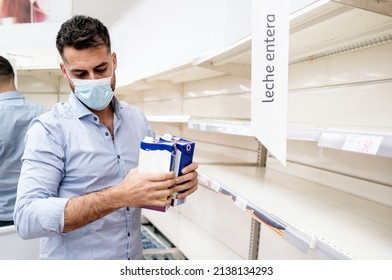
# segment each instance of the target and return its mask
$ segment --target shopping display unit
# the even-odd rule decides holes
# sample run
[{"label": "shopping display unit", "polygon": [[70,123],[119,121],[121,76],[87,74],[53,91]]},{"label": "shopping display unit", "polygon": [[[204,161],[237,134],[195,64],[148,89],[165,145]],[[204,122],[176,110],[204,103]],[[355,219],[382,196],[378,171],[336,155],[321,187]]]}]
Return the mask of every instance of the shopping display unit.
[{"label": "shopping display unit", "polygon": [[[191,260],[210,259],[392,259],[392,110],[390,110],[392,81],[392,10],[384,1],[312,1],[290,14],[289,67],[287,101],[287,165],[282,165],[253,135],[251,127],[252,35],[219,50],[201,54],[166,67],[154,69],[116,88],[116,97],[144,110],[158,137],[167,132],[196,142],[194,161],[199,163],[199,189],[187,199],[186,203],[169,209],[166,213],[143,209],[143,217],[168,239],[173,248],[164,248],[178,257]],[[70,93],[68,84],[59,67],[60,59],[56,50],[29,50],[18,52],[17,78],[18,88],[29,98],[43,101],[50,109],[55,102],[67,100]],[[0,230],[0,243],[30,249],[9,251],[3,258],[25,259],[38,258],[38,240],[23,241],[18,238],[14,227],[7,227]]]},{"label": "shopping display unit", "polygon": [[118,89],[118,97],[142,108],[149,118],[158,134],[169,132],[196,141],[198,148],[195,153],[195,161],[199,162],[200,189],[183,205],[164,214],[144,211],[144,215],[189,259],[390,259],[392,255],[392,178],[389,170],[392,166],[392,113],[390,109],[392,76],[388,61],[392,58],[392,27],[391,14],[356,6],[350,1],[317,1],[292,13],[290,19],[290,33],[287,140],[287,160],[285,166],[276,160],[253,135],[250,127],[252,46],[252,35],[219,51],[204,55],[149,73]]}]

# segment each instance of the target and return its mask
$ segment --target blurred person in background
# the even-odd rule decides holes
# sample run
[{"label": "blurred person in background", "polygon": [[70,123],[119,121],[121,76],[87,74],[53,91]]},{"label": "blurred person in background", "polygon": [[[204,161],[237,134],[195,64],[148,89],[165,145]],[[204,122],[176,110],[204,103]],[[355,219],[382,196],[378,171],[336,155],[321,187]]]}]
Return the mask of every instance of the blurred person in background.
[{"label": "blurred person in background", "polygon": [[31,101],[25,99],[21,93],[17,91],[15,84],[15,74],[9,61],[0,55],[0,149],[0,226],[4,226],[13,225],[13,213],[16,196],[18,179],[20,174],[21,164],[21,157],[25,148],[24,141],[26,132],[32,120],[46,111],[44,107]]}]

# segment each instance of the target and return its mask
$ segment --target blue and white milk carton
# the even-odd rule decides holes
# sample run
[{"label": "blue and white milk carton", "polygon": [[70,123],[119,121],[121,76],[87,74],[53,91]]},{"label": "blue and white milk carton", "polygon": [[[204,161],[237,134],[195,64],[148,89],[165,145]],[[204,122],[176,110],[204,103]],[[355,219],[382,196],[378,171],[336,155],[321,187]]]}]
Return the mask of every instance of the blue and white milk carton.
[{"label": "blue and white milk carton", "polygon": [[[181,170],[185,167],[193,162],[193,158],[195,146],[195,142],[191,141],[175,136],[168,134],[164,134],[160,139],[161,142],[173,143],[175,146],[175,160],[174,171],[176,176],[182,176]],[[182,199],[177,199],[177,193],[174,193],[171,205],[176,206],[182,204],[186,202],[186,198]]]},{"label": "blue and white milk carton", "polygon": [[[141,140],[140,148],[139,161],[138,172],[164,172],[173,171],[175,166],[175,147],[174,143],[157,141],[151,137],[146,137],[142,142]],[[165,212],[170,205],[166,207],[157,207],[147,206],[143,208]],[[161,199],[166,201],[166,197]]]}]

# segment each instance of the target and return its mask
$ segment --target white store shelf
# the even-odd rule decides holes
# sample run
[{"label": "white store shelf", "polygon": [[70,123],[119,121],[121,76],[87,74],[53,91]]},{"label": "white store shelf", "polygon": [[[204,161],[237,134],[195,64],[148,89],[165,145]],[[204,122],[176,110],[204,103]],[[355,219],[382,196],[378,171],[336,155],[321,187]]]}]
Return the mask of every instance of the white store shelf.
[{"label": "white store shelf", "polygon": [[171,123],[188,123],[190,119],[190,116],[188,115],[149,115],[145,117],[147,117],[148,121],[152,122]]},{"label": "white store shelf", "polygon": [[[171,207],[166,213],[143,209],[142,214],[167,238],[185,255],[187,259],[195,260],[228,259],[244,259],[236,252],[235,252],[224,243],[222,239],[215,236],[204,226],[194,221],[197,219],[190,218],[182,213],[181,209],[184,207],[189,207],[189,204],[195,203],[194,197],[198,195],[197,193],[187,201],[187,205],[182,205],[178,207]],[[203,202],[203,199],[198,198],[195,205],[198,209]],[[208,225],[215,227],[216,223]],[[204,207],[202,210],[209,209]],[[217,231],[215,235],[220,234]],[[208,198],[213,198],[214,196]]]},{"label": "white store shelf", "polygon": [[17,70],[18,74],[27,75],[31,73],[49,73],[53,75],[62,75],[62,73],[59,65],[46,66],[44,65],[41,65],[37,66],[21,66],[17,68]]},{"label": "white store shelf", "polygon": [[225,120],[203,119],[193,119],[191,118],[188,123],[188,128],[204,131],[231,134],[246,136],[253,136],[253,133],[251,132],[250,121],[230,120]]},{"label": "white store shelf", "polygon": [[[355,7],[359,1],[350,1],[346,0],[334,1],[327,1],[316,1],[312,4],[292,14],[290,20],[290,63],[294,63],[302,61],[316,59],[320,57],[338,54],[368,46],[389,40],[392,28],[392,22],[389,16],[381,14]],[[369,1],[367,9],[376,10],[379,5],[377,2],[382,3],[381,1]],[[387,6],[390,14],[390,3],[386,3],[383,10],[387,11]]]},{"label": "white store shelf", "polygon": [[240,208],[262,223],[303,252],[312,249],[322,256],[333,259],[392,259],[392,208],[382,205],[286,174],[262,168],[243,166],[227,166],[201,165],[199,169],[200,183],[218,192],[226,195]]},{"label": "white store shelf", "polygon": [[[359,153],[362,153],[386,157],[392,157],[392,135],[375,133],[371,134],[358,131],[341,131],[319,127],[287,126],[287,139],[292,140],[313,141],[318,142],[318,146],[322,147]],[[152,122],[171,123],[187,123],[189,128],[191,129],[209,132],[221,133],[245,136],[254,136],[251,130],[250,121],[242,120],[233,120],[211,119],[194,118],[188,115],[167,115],[165,116],[147,116],[147,119]],[[357,141],[349,146],[349,143],[354,141],[354,137]]]},{"label": "white store shelf", "polygon": [[17,233],[14,225],[10,226],[0,227],[0,260],[39,260],[39,239],[22,240]]}]

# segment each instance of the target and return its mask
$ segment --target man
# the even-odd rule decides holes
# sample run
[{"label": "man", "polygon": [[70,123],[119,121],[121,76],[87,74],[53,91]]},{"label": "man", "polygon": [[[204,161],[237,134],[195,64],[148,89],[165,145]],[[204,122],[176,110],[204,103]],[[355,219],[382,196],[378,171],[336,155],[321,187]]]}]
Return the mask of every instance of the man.
[{"label": "man", "polygon": [[12,67],[9,61],[0,55],[0,148],[0,227],[3,226],[13,225],[13,214],[17,187],[21,166],[21,159],[23,152],[25,135],[32,119],[47,111],[43,106],[25,99],[21,93],[17,91],[15,83],[15,75]]},{"label": "man", "polygon": [[94,18],[83,16],[75,16],[61,25],[56,40],[56,45],[63,62],[60,66],[64,76],[68,81],[72,91],[67,102],[56,106],[33,123],[27,135],[26,146],[18,188],[18,195],[14,215],[18,233],[23,239],[41,237],[40,252],[40,259],[142,259],[141,222],[141,206],[154,206],[163,207],[170,204],[171,200],[160,200],[161,197],[169,197],[173,192],[184,191],[180,198],[185,197],[196,191],[198,184],[197,163],[192,164],[182,170],[184,175],[176,178],[173,172],[153,173],[139,173],[137,170],[140,142],[146,136],[155,136],[143,114],[134,107],[118,101],[113,95],[116,81],[115,72],[117,65],[116,53],[112,53],[108,30],[101,22]]}]

